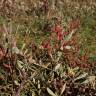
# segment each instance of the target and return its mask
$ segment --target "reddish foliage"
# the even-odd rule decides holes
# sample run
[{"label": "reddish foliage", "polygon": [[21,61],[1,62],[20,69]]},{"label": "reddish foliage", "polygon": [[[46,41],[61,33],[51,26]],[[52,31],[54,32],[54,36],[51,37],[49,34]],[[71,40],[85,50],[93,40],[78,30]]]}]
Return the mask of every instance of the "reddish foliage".
[{"label": "reddish foliage", "polygon": [[56,43],[54,46],[55,49],[58,49],[59,48],[59,44]]},{"label": "reddish foliage", "polygon": [[10,64],[3,64],[4,67],[8,69],[12,68],[11,67]]},{"label": "reddish foliage", "polygon": [[62,33],[62,29],[60,25],[54,25],[56,26],[52,28],[52,32],[58,33]]},{"label": "reddish foliage", "polygon": [[63,46],[63,48],[69,44],[69,41],[64,41]]},{"label": "reddish foliage", "polygon": [[10,64],[3,64],[4,68],[9,71],[12,72],[12,68]]},{"label": "reddish foliage", "polygon": [[45,41],[46,42],[42,42],[42,45],[44,49],[50,49],[51,47],[49,43]]},{"label": "reddish foliage", "polygon": [[56,37],[57,41],[61,41],[63,38],[63,34],[62,29],[60,25],[61,24],[57,24],[52,28],[51,32],[52,30],[51,36],[53,36],[53,33],[56,33],[57,36]]},{"label": "reddish foliage", "polygon": [[[63,32],[62,28],[60,24],[61,23],[56,23],[54,27],[51,29],[51,33],[50,37],[51,37],[54,42],[55,40],[54,48],[57,49],[61,48],[62,47],[64,54],[64,58],[65,56],[66,60],[70,67],[74,67],[79,66],[81,68],[86,68],[87,66],[88,61],[86,55],[80,57],[79,51],[81,46],[82,45],[78,44],[78,34],[74,33],[71,39],[72,40],[66,41],[63,40],[63,35],[64,37],[66,36],[75,29],[79,27],[80,23],[80,20],[78,19],[74,20],[73,20],[70,22],[68,31]],[[49,42],[44,41],[42,44],[42,45],[45,50],[46,48],[49,54],[52,53],[52,48],[50,47],[52,47]],[[66,46],[67,46],[71,47],[68,49],[67,50]],[[54,35],[55,33],[55,37]]]},{"label": "reddish foliage", "polygon": [[70,32],[66,31],[62,34],[65,36],[69,34],[69,33]]},{"label": "reddish foliage", "polygon": [[69,31],[71,31],[79,27],[80,23],[80,20],[78,19],[74,19],[76,20],[72,20],[69,25]]},{"label": "reddish foliage", "polygon": [[5,52],[5,51],[2,45],[0,45],[0,60],[2,60],[4,56]]},{"label": "reddish foliage", "polygon": [[64,38],[63,37],[62,32],[58,32],[57,35],[57,40],[60,41]]},{"label": "reddish foliage", "polygon": [[45,50],[47,50],[47,51],[50,57],[52,53],[52,48],[49,42],[45,41],[46,42],[42,42],[42,45]]}]

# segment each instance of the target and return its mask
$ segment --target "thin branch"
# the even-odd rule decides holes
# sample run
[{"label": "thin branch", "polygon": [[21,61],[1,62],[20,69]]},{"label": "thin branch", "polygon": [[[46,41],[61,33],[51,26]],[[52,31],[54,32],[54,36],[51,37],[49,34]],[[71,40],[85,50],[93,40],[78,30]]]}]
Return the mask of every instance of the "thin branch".
[{"label": "thin branch", "polygon": [[25,81],[23,80],[20,85],[15,95],[16,96],[20,96],[20,93],[24,86]]}]

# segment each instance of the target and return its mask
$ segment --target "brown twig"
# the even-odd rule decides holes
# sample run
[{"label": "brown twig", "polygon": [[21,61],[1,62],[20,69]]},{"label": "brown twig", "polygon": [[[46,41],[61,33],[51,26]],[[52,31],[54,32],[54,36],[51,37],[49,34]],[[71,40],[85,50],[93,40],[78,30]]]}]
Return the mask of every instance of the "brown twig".
[{"label": "brown twig", "polygon": [[23,80],[20,85],[15,95],[16,96],[20,96],[20,93],[23,88],[25,81]]},{"label": "brown twig", "polygon": [[25,82],[26,78],[26,74],[23,70],[21,73],[23,77],[22,80],[22,81],[18,89],[15,93],[15,96],[20,96],[20,93],[21,91],[24,87]]}]

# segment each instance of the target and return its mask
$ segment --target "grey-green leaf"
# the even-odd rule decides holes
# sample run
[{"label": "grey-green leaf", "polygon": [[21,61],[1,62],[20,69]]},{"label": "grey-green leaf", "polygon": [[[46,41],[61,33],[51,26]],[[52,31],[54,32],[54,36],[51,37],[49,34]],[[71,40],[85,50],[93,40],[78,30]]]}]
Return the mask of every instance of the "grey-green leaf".
[{"label": "grey-green leaf", "polygon": [[58,96],[54,94],[56,93],[53,93],[53,91],[47,87],[47,91],[50,95],[51,96]]},{"label": "grey-green leaf", "polygon": [[88,74],[89,73],[84,73],[78,76],[78,77],[74,79],[74,81],[79,80],[85,78]]}]

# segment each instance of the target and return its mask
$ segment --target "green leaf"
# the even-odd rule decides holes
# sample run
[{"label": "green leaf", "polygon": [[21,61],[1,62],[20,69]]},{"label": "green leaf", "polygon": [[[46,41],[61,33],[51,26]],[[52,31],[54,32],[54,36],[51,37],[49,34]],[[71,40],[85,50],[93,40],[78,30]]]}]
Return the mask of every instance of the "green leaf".
[{"label": "green leaf", "polygon": [[68,41],[70,40],[75,32],[74,29],[69,35],[65,37],[65,40]]},{"label": "green leaf", "polygon": [[20,52],[18,48],[17,47],[13,47],[15,48],[12,48],[12,53],[14,53],[19,54]]},{"label": "green leaf", "polygon": [[88,74],[89,73],[84,73],[78,76],[78,77],[74,79],[74,81],[79,80],[85,78]]},{"label": "green leaf", "polygon": [[72,48],[71,46],[65,46],[65,49],[69,49],[68,50]]},{"label": "green leaf", "polygon": [[25,64],[21,61],[17,60],[17,65],[19,69],[23,69],[24,71],[23,65]]},{"label": "green leaf", "polygon": [[76,67],[72,70],[74,70],[74,72],[78,72],[79,68],[80,67]]},{"label": "green leaf", "polygon": [[96,77],[96,76],[90,76],[83,82],[81,83],[86,84],[90,82],[91,83],[95,81]]},{"label": "green leaf", "polygon": [[14,81],[15,85],[20,85],[18,81],[16,80]]},{"label": "green leaf", "polygon": [[51,89],[47,88],[47,92],[51,95],[49,96],[58,96],[56,95],[55,95]]},{"label": "green leaf", "polygon": [[61,65],[62,64],[57,64],[55,68],[55,71],[59,69]]}]

